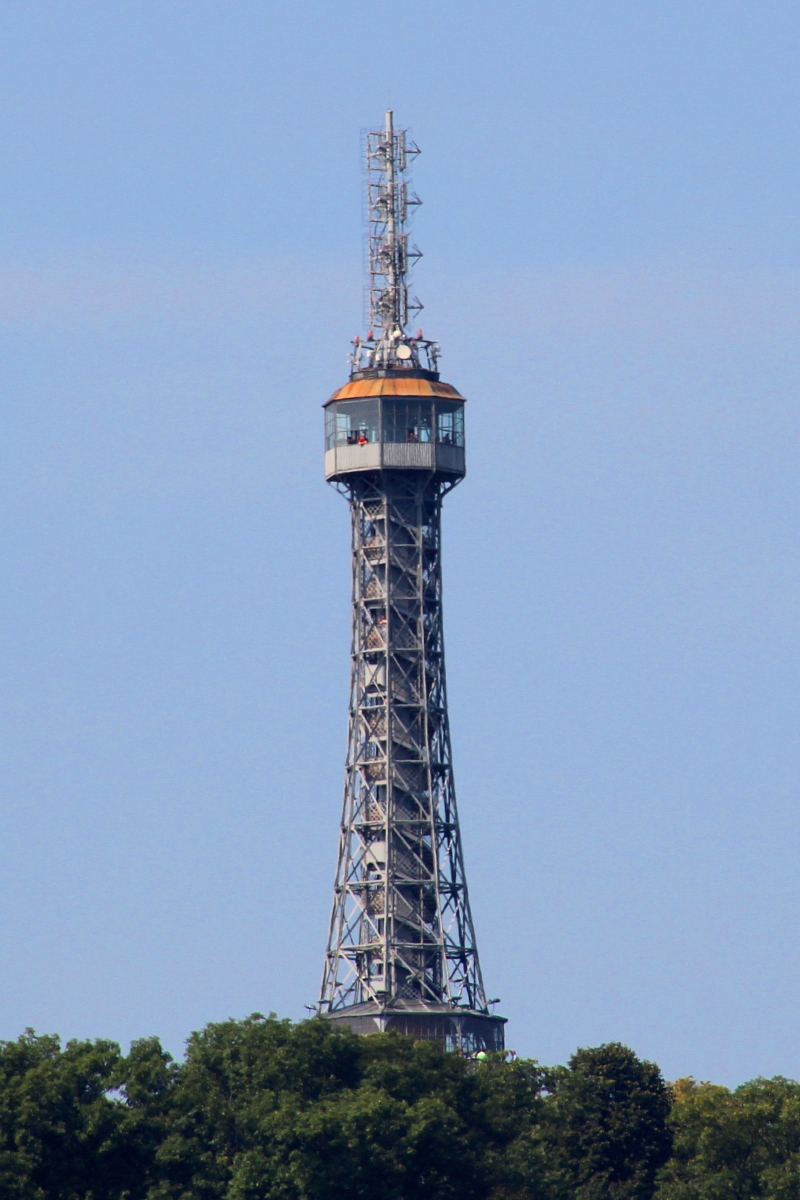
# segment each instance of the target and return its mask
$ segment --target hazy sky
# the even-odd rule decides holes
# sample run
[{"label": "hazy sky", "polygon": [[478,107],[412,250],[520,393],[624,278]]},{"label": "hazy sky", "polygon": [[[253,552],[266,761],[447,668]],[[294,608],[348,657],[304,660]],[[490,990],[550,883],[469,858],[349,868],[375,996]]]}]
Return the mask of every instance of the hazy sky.
[{"label": "hazy sky", "polygon": [[676,1075],[735,1083],[758,1074],[800,1075],[800,806],[798,802],[800,239],[799,6],[787,1],[361,3],[0,0],[0,844],[0,1038],[30,1026],[68,1036],[161,1036],[174,1052],[204,1022],[258,1010],[299,1018],[317,997],[333,882],[345,747],[350,632],[347,506],[322,480],[322,402],[345,380],[348,340],[362,328],[361,128],[380,123],[388,101],[424,150],[414,169],[424,330],[443,342],[442,373],[468,397],[468,479],[445,503],[446,630],[455,762],[467,866],[486,985],[509,1020],[507,1045],[550,1064],[579,1046],[620,1038]]}]

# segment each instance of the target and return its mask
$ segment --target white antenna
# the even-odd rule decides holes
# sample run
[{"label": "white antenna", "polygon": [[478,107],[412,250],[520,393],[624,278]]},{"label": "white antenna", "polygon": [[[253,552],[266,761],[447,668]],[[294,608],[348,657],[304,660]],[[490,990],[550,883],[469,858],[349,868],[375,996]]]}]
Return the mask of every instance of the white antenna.
[{"label": "white antenna", "polygon": [[354,338],[351,359],[352,373],[373,369],[424,369],[437,372],[438,343],[425,339],[420,329],[413,337],[406,330],[409,319],[424,308],[418,299],[410,296],[408,278],[411,268],[422,255],[414,244],[410,248],[406,228],[409,210],[422,202],[410,191],[405,177],[409,162],[420,153],[418,147],[407,139],[407,130],[395,131],[392,110],[386,112],[384,129],[367,132],[365,138],[367,183],[369,286],[369,331],[366,339]]}]

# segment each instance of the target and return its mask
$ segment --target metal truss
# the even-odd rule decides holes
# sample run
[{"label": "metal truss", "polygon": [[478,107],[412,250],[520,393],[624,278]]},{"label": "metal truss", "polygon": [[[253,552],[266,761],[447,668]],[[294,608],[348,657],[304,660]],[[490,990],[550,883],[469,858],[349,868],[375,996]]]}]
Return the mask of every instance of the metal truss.
[{"label": "metal truss", "polygon": [[423,472],[394,472],[356,475],[346,486],[352,517],[353,616],[349,737],[339,854],[320,1011],[330,1013],[369,1001],[384,1007],[398,1001],[451,1006],[488,1014],[467,890],[456,805],[447,709],[442,616],[441,541],[441,501],[451,484]]},{"label": "metal truss", "polygon": [[369,330],[366,339],[354,338],[350,361],[353,374],[363,369],[382,368],[402,369],[419,368],[437,371],[439,343],[425,338],[421,330],[414,335],[407,332],[407,323],[423,310],[422,302],[410,293],[409,274],[423,253],[410,241],[406,226],[413,209],[422,203],[410,189],[406,174],[411,162],[421,151],[407,136],[408,130],[395,130],[392,110],[387,110],[384,129],[367,131],[364,139],[368,233],[367,237]]}]

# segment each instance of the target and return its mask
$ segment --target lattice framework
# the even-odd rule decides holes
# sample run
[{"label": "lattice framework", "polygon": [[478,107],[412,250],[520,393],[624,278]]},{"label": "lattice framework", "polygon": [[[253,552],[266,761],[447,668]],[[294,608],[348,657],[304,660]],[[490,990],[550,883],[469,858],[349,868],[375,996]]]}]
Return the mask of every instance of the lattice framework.
[{"label": "lattice framework", "polygon": [[398,999],[488,1012],[468,897],[456,804],[447,708],[442,615],[441,540],[441,502],[452,484],[420,472],[386,472],[381,475],[356,475],[345,485],[351,508],[353,589],[352,662],[348,750],[337,873],[320,1009],[331,1013],[369,1000],[382,1004]]}]

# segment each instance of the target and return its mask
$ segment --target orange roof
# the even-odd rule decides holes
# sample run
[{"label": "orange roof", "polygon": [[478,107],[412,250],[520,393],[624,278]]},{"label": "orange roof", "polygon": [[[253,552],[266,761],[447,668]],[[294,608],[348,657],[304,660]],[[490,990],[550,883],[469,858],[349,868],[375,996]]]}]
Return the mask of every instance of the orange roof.
[{"label": "orange roof", "polygon": [[439,397],[458,400],[464,399],[452,385],[423,378],[405,378],[394,376],[381,378],[368,378],[349,382],[335,392],[327,403],[336,400],[353,399],[384,395],[407,397]]}]

